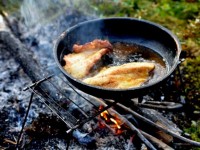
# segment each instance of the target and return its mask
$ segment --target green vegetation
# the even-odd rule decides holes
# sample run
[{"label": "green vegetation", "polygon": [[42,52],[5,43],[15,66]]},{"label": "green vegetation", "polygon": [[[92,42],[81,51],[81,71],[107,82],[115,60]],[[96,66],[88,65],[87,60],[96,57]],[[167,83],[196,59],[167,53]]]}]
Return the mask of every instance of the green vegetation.
[{"label": "green vegetation", "polygon": [[200,143],[200,121],[195,122],[197,121],[192,121],[191,126],[190,128],[186,129],[185,128],[185,132],[189,133],[190,134],[191,134],[192,139],[196,140],[194,141],[199,141]]}]

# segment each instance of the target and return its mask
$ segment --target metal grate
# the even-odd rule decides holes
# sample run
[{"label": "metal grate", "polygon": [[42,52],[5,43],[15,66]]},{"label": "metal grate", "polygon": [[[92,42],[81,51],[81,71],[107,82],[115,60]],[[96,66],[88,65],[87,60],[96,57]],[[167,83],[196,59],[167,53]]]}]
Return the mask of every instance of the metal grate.
[{"label": "metal grate", "polygon": [[[21,131],[19,135],[17,143],[17,148],[20,143],[20,141],[26,121],[34,95],[38,97],[40,101],[44,103],[50,110],[66,124],[69,129],[66,133],[69,133],[83,125],[93,119],[101,113],[106,110],[116,105],[121,106],[119,107],[124,108],[128,111],[135,117],[142,119],[147,123],[183,141],[191,144],[196,146],[200,146],[200,143],[187,139],[183,137],[165,129],[162,127],[155,124],[144,117],[138,114],[123,104],[120,103],[116,100],[104,100],[103,99],[103,103],[107,103],[104,108],[100,110],[98,102],[102,100],[96,98],[96,100],[91,100],[91,96],[88,96],[71,85],[64,76],[60,72],[60,74],[51,75],[40,80],[23,89],[28,90],[32,92],[30,99],[28,107],[22,127]],[[174,88],[175,88],[173,82],[175,79],[182,81],[182,80],[179,68],[178,69],[178,75],[172,75],[170,80],[166,84],[159,88],[149,94],[152,100],[147,101],[145,96],[137,99],[139,101],[129,100],[136,107],[143,107],[159,109],[159,108],[164,109],[172,109],[179,108],[183,105],[173,102],[161,102],[163,101],[161,97],[164,93],[164,96],[169,95],[169,91]],[[70,97],[69,93],[74,93],[79,97],[90,107],[91,107],[94,113],[89,112],[84,110],[77,101]],[[127,120],[126,122],[137,134],[146,145],[151,149],[155,149],[153,145],[148,141],[134,125],[130,124]],[[74,106],[78,112],[76,115],[69,111],[67,107],[62,107],[60,103],[63,100],[69,104]],[[181,101],[180,94],[181,91],[177,91],[178,101]],[[164,90],[168,87],[170,90]],[[50,90],[53,93],[49,93]],[[127,118],[122,118],[125,120]],[[178,89],[173,89],[176,90]]]},{"label": "metal grate", "polygon": [[[92,103],[91,99],[87,98],[83,94],[82,92],[76,89],[72,86],[62,74],[57,74],[55,75],[51,75],[40,80],[35,82],[24,89],[24,91],[28,90],[32,93],[31,94],[28,107],[26,113],[25,117],[20,134],[17,141],[17,147],[18,147],[28,115],[33,98],[35,96],[43,103],[58,117],[66,124],[69,129],[65,132],[69,133],[81,126],[85,124],[87,122],[93,119],[97,116],[104,111],[108,109],[116,104],[116,102],[113,102],[108,105],[102,109],[100,110],[97,102],[93,101]],[[69,93],[68,89],[70,92],[74,92],[77,96],[82,98],[82,101],[88,105],[90,105],[89,107],[93,109],[94,114],[89,114],[89,112],[83,110],[78,103],[74,100],[70,98],[68,94]],[[68,109],[63,107],[58,103],[63,100],[69,104],[74,106],[78,112],[78,116],[76,116],[70,112]],[[67,87],[64,91],[63,87]],[[44,87],[48,85],[48,88]],[[62,83],[60,84],[60,86],[58,82]],[[54,93],[49,93],[49,92],[53,92]]]}]

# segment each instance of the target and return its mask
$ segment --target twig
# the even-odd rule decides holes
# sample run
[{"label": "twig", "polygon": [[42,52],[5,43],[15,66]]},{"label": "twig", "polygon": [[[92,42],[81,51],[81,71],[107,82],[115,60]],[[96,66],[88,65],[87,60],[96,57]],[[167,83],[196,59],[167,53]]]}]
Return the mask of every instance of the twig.
[{"label": "twig", "polygon": [[[138,103],[139,108],[140,107],[151,108],[156,109],[154,108],[159,109],[177,109],[182,107],[183,105],[182,104],[174,103],[157,103],[154,101],[155,102],[151,101],[153,102],[149,103],[148,102],[143,104],[142,103]],[[165,104],[167,105],[162,105]]]},{"label": "twig", "polygon": [[178,139],[187,143],[189,143],[194,146],[200,147],[200,143],[186,138],[175,133],[167,129],[165,129],[159,125],[156,124],[150,120],[142,116],[131,109],[119,103],[117,103],[118,106],[129,112],[136,117],[145,122],[158,129],[165,132],[166,133],[172,135],[172,136],[177,138]]},{"label": "twig", "polygon": [[135,135],[132,135],[130,138],[129,142],[128,143],[127,150],[130,150],[131,143],[133,142],[133,137],[134,139]]},{"label": "twig", "polygon": [[147,133],[143,131],[141,131],[142,134],[151,141],[155,144],[160,148],[164,149],[165,150],[174,150],[174,149],[166,144],[160,140]]},{"label": "twig", "polygon": [[4,143],[10,143],[14,145],[18,144],[16,143],[18,142],[14,141],[8,139],[4,139]]}]

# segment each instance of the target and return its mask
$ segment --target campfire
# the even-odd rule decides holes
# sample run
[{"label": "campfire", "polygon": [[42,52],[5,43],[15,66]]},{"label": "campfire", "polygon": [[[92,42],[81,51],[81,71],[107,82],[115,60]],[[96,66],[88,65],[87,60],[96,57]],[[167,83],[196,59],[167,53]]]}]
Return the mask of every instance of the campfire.
[{"label": "campfire", "polygon": [[[16,133],[12,138],[4,138],[2,143],[8,143],[17,149],[25,148],[32,144],[31,148],[38,147],[37,143],[45,142],[45,138],[49,140],[48,142],[54,145],[56,144],[47,138],[49,137],[55,137],[59,144],[58,148],[72,149],[81,148],[101,149],[106,148],[133,149],[175,149],[184,146],[192,147],[195,146],[200,147],[200,143],[192,140],[188,137],[182,134],[181,130],[172,120],[173,111],[181,111],[184,104],[180,92],[182,76],[177,65],[175,72],[171,74],[167,80],[155,88],[138,95],[136,90],[134,98],[127,96],[117,98],[120,94],[114,95],[115,99],[110,98],[115,94],[108,90],[101,98],[99,90],[97,95],[92,96],[92,94],[78,88],[61,72],[55,64],[51,64],[52,58],[40,44],[34,36],[32,39],[25,34],[18,40],[12,33],[4,31],[0,33],[0,40],[9,50],[11,54],[19,63],[24,71],[33,83],[28,82],[20,87],[26,94],[26,106],[16,106],[19,102],[16,100],[11,101],[23,115],[18,117],[18,126],[11,131]],[[89,19],[79,15],[81,14],[75,14],[75,16],[81,18],[80,22]],[[37,114],[34,107],[43,113],[46,115]],[[36,51],[38,47],[45,50],[41,53]],[[41,60],[33,59],[34,52]],[[27,46],[33,48],[36,52],[27,50]],[[73,23],[74,14],[71,14],[71,19]],[[43,65],[47,61],[50,65]],[[37,33],[40,38],[41,34]],[[11,110],[10,116],[13,115]],[[50,39],[49,43],[53,42]],[[36,142],[30,143],[35,140]],[[13,112],[15,115],[17,112]]]},{"label": "campfire", "polygon": [[[141,142],[145,144],[147,148],[152,149],[160,148],[164,149],[166,148],[173,149],[170,145],[179,141],[179,140],[185,143],[194,145],[198,146],[199,143],[186,138],[181,135],[181,130],[177,128],[177,126],[168,120],[155,110],[151,110],[152,108],[157,109],[172,110],[181,108],[181,104],[173,102],[157,102],[151,101],[151,96],[147,96],[142,100],[150,102],[136,102],[136,98],[126,104],[122,104],[116,101],[107,99],[100,99],[86,94],[72,86],[61,74],[60,74],[47,77],[32,84],[23,90],[29,90],[35,95],[50,109],[65,123],[68,128],[66,132],[69,136],[72,133],[73,136],[79,140],[82,138],[81,132],[77,130],[86,124],[90,124],[91,121],[98,120],[98,126],[94,127],[91,132],[98,130],[103,130],[107,128],[116,136],[122,135],[126,137],[131,138],[131,142],[135,143],[131,136],[138,136]],[[66,96],[66,91],[60,87],[55,83],[55,79],[62,81],[60,86],[63,86],[63,83],[65,83],[65,87],[69,87],[74,94],[78,94],[78,100],[73,100]],[[69,107],[73,107],[73,109],[67,109],[62,106],[63,105],[58,103],[64,99]],[[149,130],[142,127],[145,123],[152,130],[150,133],[145,133]],[[50,89],[58,94],[56,97],[50,93],[46,91]],[[85,145],[89,145],[94,142],[92,136],[88,143],[81,144]],[[21,137],[23,129],[22,128],[19,138],[18,144],[21,143]],[[31,97],[29,104],[31,105],[33,97]],[[143,116],[137,112],[142,111]],[[51,88],[47,89],[45,88],[51,85]],[[75,110],[76,115],[72,115]],[[30,107],[27,111],[27,114],[30,110]],[[152,131],[156,132],[151,135]],[[82,104],[85,103],[82,107],[80,103]],[[39,88],[43,86],[43,89]],[[87,107],[87,109],[85,108],[85,104]],[[92,105],[89,108],[88,105]]]}]

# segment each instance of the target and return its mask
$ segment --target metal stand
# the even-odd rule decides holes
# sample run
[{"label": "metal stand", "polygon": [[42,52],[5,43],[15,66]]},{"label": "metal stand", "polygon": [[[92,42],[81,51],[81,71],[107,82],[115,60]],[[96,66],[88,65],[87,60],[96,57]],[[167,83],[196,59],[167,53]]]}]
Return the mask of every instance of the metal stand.
[{"label": "metal stand", "polygon": [[22,126],[22,128],[18,137],[17,144],[16,145],[16,149],[18,149],[21,141],[20,141],[22,137],[23,132],[27,119],[30,109],[33,99],[34,93],[31,93],[30,100],[29,101],[28,108],[26,112],[26,113]]}]

